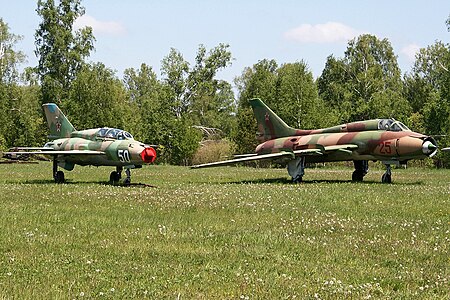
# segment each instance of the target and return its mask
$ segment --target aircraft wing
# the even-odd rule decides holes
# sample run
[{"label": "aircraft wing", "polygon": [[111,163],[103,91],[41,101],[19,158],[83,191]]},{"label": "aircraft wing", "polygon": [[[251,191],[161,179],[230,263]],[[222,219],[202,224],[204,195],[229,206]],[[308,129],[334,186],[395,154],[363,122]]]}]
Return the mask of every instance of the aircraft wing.
[{"label": "aircraft wing", "polygon": [[259,154],[250,154],[236,155],[237,158],[229,160],[215,162],[197,165],[191,166],[191,168],[204,168],[209,167],[222,166],[234,164],[242,162],[259,160],[270,159],[274,159],[278,158],[285,157],[293,159],[297,156],[308,156],[323,155],[328,152],[339,151],[343,151],[351,153],[351,151],[358,148],[358,146],[354,144],[345,144],[341,145],[337,145],[329,146],[324,147],[320,145],[315,145],[315,148],[302,149],[291,151],[284,151],[275,153],[265,154],[257,155]]},{"label": "aircraft wing", "polygon": [[36,151],[40,150],[41,151],[45,151],[47,150],[52,151],[53,149],[54,148],[46,147],[14,147],[9,149],[9,152],[18,152],[20,151],[21,153],[25,151]]},{"label": "aircraft wing", "polygon": [[450,147],[445,148],[441,149],[441,151],[450,151]]},{"label": "aircraft wing", "polygon": [[246,156],[234,159],[228,160],[209,163],[191,166],[191,168],[204,168],[209,167],[222,166],[234,164],[242,162],[258,160],[271,159],[283,157],[289,157],[293,159],[296,155],[292,152],[289,152],[284,151],[280,152],[267,154],[256,155]]},{"label": "aircraft wing", "polygon": [[102,151],[86,150],[37,150],[35,151],[23,151],[5,152],[2,154],[9,155],[21,155],[25,154],[32,155],[30,154],[50,155],[99,155],[104,154],[106,153]]}]

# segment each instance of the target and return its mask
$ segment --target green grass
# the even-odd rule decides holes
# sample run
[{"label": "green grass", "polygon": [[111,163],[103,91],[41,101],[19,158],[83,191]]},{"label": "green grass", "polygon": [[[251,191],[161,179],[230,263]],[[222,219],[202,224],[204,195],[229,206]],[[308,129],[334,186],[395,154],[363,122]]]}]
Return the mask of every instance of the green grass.
[{"label": "green grass", "polygon": [[393,185],[379,184],[383,170],[372,170],[362,183],[350,183],[352,168],[307,169],[304,184],[290,185],[286,170],[230,167],[196,170],[170,166],[148,166],[132,172],[132,181],[151,184],[122,187],[107,185],[110,168],[78,167],[72,172],[65,172],[68,184],[56,185],[51,180],[51,163],[41,163],[37,165],[0,165],[0,299],[46,299],[137,298],[160,299],[334,299],[448,299],[450,295],[450,170],[410,169],[393,170]]}]

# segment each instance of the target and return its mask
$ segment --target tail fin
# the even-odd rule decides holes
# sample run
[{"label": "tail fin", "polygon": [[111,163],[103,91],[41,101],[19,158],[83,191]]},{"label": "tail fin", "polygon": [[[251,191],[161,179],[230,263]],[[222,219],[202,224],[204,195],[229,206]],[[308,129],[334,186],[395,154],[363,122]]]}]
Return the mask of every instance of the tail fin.
[{"label": "tail fin", "polygon": [[47,103],[43,105],[45,114],[47,119],[48,125],[50,132],[49,138],[53,139],[70,137],[70,135],[75,129],[73,126],[56,104],[52,103]]},{"label": "tail fin", "polygon": [[279,117],[264,103],[259,99],[253,99],[249,101],[253,109],[254,114],[256,118],[258,126],[258,131],[259,139],[266,140],[295,135],[296,129],[289,126]]}]

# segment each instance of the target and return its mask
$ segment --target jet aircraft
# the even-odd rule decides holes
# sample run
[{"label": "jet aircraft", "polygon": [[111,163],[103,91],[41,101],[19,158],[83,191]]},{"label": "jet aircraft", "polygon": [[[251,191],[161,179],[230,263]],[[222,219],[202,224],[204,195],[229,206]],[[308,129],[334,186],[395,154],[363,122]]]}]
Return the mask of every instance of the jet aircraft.
[{"label": "jet aircraft", "polygon": [[54,140],[46,143],[42,148],[27,147],[13,148],[15,151],[3,153],[10,156],[19,155],[40,154],[51,157],[53,162],[53,176],[56,183],[64,183],[65,179],[63,171],[58,171],[58,166],[69,171],[73,170],[75,165],[112,166],[116,166],[116,171],[111,172],[110,177],[110,182],[116,184],[120,181],[122,172],[125,167],[126,173],[126,177],[122,182],[128,186],[131,182],[131,173],[130,169],[137,168],[141,168],[143,164],[153,163],[156,157],[156,151],[150,146],[135,140],[131,134],[126,131],[119,129],[107,127],[77,131],[61,111],[55,103],[48,103],[43,105],[44,110],[50,131],[49,138]]},{"label": "jet aircraft", "polygon": [[382,177],[382,183],[391,183],[391,164],[400,165],[412,159],[421,159],[435,155],[437,151],[436,141],[431,137],[412,131],[402,123],[393,119],[378,119],[355,122],[322,129],[308,130],[295,129],[289,126],[259,99],[251,99],[250,103],[257,121],[258,129],[258,139],[261,143],[256,148],[255,153],[239,155],[234,159],[192,166],[192,168],[200,168],[220,166],[255,160],[275,160],[287,164],[288,172],[294,182],[301,182],[304,174],[305,163],[310,163],[344,161],[353,161],[355,170],[352,175],[352,181],[362,181],[368,170],[368,160],[381,161],[386,165],[386,171]]}]

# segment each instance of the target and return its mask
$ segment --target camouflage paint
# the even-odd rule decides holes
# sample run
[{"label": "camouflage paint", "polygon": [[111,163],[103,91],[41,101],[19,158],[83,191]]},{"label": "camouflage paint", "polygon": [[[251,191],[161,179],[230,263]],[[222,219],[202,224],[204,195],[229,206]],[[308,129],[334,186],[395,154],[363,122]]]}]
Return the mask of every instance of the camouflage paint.
[{"label": "camouflage paint", "polygon": [[99,135],[101,128],[83,130],[77,131],[61,111],[55,103],[48,103],[43,105],[50,132],[49,138],[56,138],[55,140],[46,144],[45,147],[50,148],[55,151],[88,150],[105,152],[101,154],[91,155],[93,154],[85,155],[79,153],[58,155],[56,158],[59,166],[67,170],[72,170],[74,165],[115,166],[129,168],[139,167],[145,164],[152,163],[156,157],[156,153],[154,149],[145,144],[130,138],[120,140]]},{"label": "camouflage paint", "polygon": [[383,161],[388,168],[382,178],[382,182],[391,183],[391,171],[390,164],[405,163],[411,159],[420,159],[432,156],[437,152],[437,145],[433,138],[410,130],[402,123],[393,119],[377,119],[354,122],[321,129],[305,130],[290,127],[259,99],[252,99],[250,101],[258,126],[257,136],[261,143],[256,148],[254,154],[246,154],[234,159],[192,166],[192,168],[201,168],[228,165],[241,162],[268,159],[272,159],[286,164],[288,171],[294,182],[301,182],[304,171],[305,163],[311,162],[354,161],[355,170],[352,175],[352,181],[362,181],[368,170],[368,160]]},{"label": "camouflage paint", "polygon": [[[297,150],[316,148],[320,150],[321,155],[306,155],[306,162],[321,162],[355,160],[374,160],[406,162],[411,159],[422,159],[432,155],[436,152],[436,143],[433,138],[407,130],[403,131],[388,131],[389,127],[387,124],[393,124],[397,122],[392,119],[375,119],[344,124],[322,129],[307,130],[295,129],[290,127],[259,99],[251,99],[250,103],[253,109],[258,125],[258,137],[264,141],[256,147],[255,151],[258,155],[281,152],[291,152]],[[357,149],[352,151],[344,150],[339,150],[326,151],[326,147],[349,144],[358,145]]]},{"label": "camouflage paint", "polygon": [[56,104],[52,103],[48,103],[43,105],[43,107],[46,117],[50,133],[49,136],[50,139],[53,139],[65,137],[67,138],[71,136],[69,135],[76,130],[66,117],[60,110]]}]

